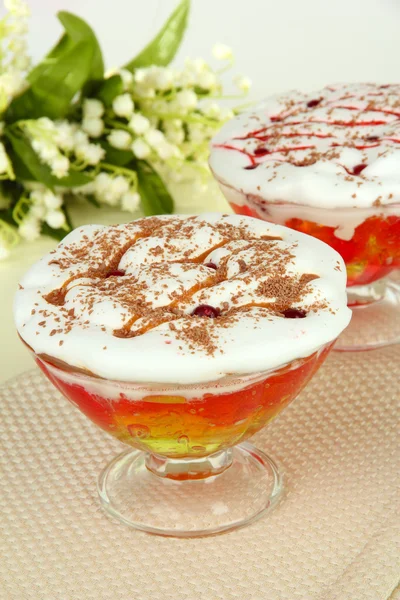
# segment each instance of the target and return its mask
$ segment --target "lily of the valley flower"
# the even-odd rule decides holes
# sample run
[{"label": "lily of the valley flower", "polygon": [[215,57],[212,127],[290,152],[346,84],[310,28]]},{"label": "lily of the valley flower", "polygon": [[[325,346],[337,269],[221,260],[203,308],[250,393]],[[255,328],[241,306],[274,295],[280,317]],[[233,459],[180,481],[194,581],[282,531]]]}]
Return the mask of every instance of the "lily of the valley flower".
[{"label": "lily of the valley flower", "polygon": [[107,139],[110,145],[118,149],[128,149],[132,142],[131,136],[127,131],[115,129],[108,135]]},{"label": "lily of the valley flower", "polygon": [[214,57],[218,60],[228,60],[233,58],[233,56],[232,49],[228,46],[224,44],[220,43],[214,45],[213,49],[213,53]]},{"label": "lily of the valley flower", "polygon": [[140,159],[144,159],[148,157],[151,153],[151,150],[148,144],[143,140],[139,138],[135,140],[132,144],[131,148],[133,153],[136,157]]},{"label": "lily of the valley flower", "polygon": [[243,76],[237,76],[234,80],[235,83],[240,90],[246,93],[250,90],[252,83],[251,79],[247,77]]},{"label": "lily of the valley flower", "polygon": [[34,241],[40,237],[40,220],[32,216],[27,216],[19,226],[18,231],[22,238],[28,241]]},{"label": "lily of the valley flower", "polygon": [[112,107],[114,111],[117,116],[124,117],[128,119],[132,116],[134,108],[134,103],[129,93],[125,93],[116,97],[113,101]]},{"label": "lily of the valley flower", "polygon": [[82,128],[90,137],[97,138],[101,136],[103,132],[104,128],[104,124],[101,118],[95,117],[85,117],[82,122]]},{"label": "lily of the valley flower", "polygon": [[89,118],[87,119],[95,118],[99,118],[103,116],[104,112],[104,106],[101,100],[88,98],[84,100],[83,107],[83,114],[84,118]]},{"label": "lily of the valley flower", "polygon": [[128,212],[135,212],[139,208],[140,202],[140,195],[136,192],[129,192],[122,195],[121,200],[121,208]]},{"label": "lily of the valley flower", "polygon": [[150,127],[150,122],[148,118],[139,113],[135,113],[129,122],[128,126],[135,134],[139,135],[143,135]]},{"label": "lily of the valley flower", "polygon": [[66,223],[66,219],[64,214],[62,211],[58,210],[51,210],[47,212],[45,219],[46,222],[51,228],[56,229],[62,228]]}]

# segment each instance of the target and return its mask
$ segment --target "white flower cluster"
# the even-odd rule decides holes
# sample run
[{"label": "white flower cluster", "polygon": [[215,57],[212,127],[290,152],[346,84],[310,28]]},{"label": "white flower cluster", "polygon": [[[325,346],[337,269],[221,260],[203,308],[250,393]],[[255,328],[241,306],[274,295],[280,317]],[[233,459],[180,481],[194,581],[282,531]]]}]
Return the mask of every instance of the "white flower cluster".
[{"label": "white flower cluster", "polygon": [[64,213],[61,209],[63,202],[63,198],[61,194],[55,194],[42,185],[36,184],[34,189],[30,193],[24,200],[29,210],[21,220],[18,229],[20,236],[28,241],[32,241],[36,239],[40,236],[41,228],[43,222],[53,229],[67,228],[66,218]]},{"label": "white flower cluster", "polygon": [[83,113],[82,128],[85,133],[90,137],[97,138],[101,136],[103,132],[104,128],[104,123],[101,118],[104,113],[104,107],[101,101],[94,99],[85,99],[83,105]]},{"label": "white flower cluster", "polygon": [[[96,113],[91,115],[95,122],[86,125],[87,112],[84,105],[83,129],[92,137],[96,137],[106,130],[108,143],[118,150],[131,151],[136,158],[146,160],[175,180],[185,178],[185,173],[189,166],[191,178],[195,169],[204,174],[207,170],[208,147],[210,139],[225,121],[233,116],[233,111],[220,106],[215,99],[221,95],[222,87],[218,72],[214,70],[202,59],[193,60],[187,59],[183,69],[155,66],[137,69],[134,74],[124,70],[119,71],[125,91],[115,98],[112,104],[112,115],[108,111],[103,123],[100,118],[105,114],[104,108],[97,100],[86,100],[92,104]],[[233,61],[232,51],[227,45],[217,44],[212,52],[218,60],[228,61],[228,67]],[[241,92],[246,93],[252,84],[248,78],[240,77],[234,81]],[[112,71],[108,75],[115,75],[117,71]]]},{"label": "white flower cluster", "polygon": [[17,94],[22,91],[26,84],[24,79],[26,70],[30,67],[30,59],[28,55],[26,36],[28,29],[27,19],[30,13],[28,6],[23,0],[4,0],[4,4],[8,12],[0,21],[0,29],[1,33],[0,46],[0,112],[4,111],[13,97]]},{"label": "white flower cluster", "polygon": [[42,162],[49,166],[53,175],[60,179],[68,175],[70,169],[71,163],[82,168],[89,166],[95,166],[104,158],[105,152],[101,146],[90,142],[87,134],[79,128],[77,124],[72,124],[67,121],[52,121],[45,116],[36,120],[27,120],[22,122],[21,125],[27,132],[31,140],[32,147],[38,155]]},{"label": "white flower cluster", "polygon": [[122,209],[129,212],[133,212],[138,209],[140,202],[140,197],[137,191],[137,181],[135,176],[129,178],[121,174],[118,174],[118,167],[115,167],[115,171],[111,174],[102,171],[94,178],[93,182],[75,189],[75,193],[79,195],[93,195],[98,202],[114,207],[120,205]]},{"label": "white flower cluster", "polygon": [[94,188],[94,193],[97,200],[111,206],[117,206],[127,194],[131,194],[131,185],[128,179],[121,175],[114,176],[114,177],[105,172],[101,172],[96,177],[93,184]]},{"label": "white flower cluster", "polygon": [[[140,204],[138,176],[135,170],[135,160],[145,160],[167,181],[194,180],[196,176],[207,177],[209,172],[207,164],[210,139],[226,120],[233,116],[233,111],[220,105],[218,101],[222,96],[221,74],[233,63],[232,49],[223,44],[217,44],[212,51],[216,59],[225,62],[219,70],[213,69],[204,59],[186,59],[183,68],[154,66],[136,69],[134,73],[124,69],[109,74],[120,74],[124,90],[107,107],[97,98],[82,98],[78,93],[73,103],[80,120],[53,120],[46,117],[21,120],[11,125],[19,136],[23,133],[41,162],[49,167],[52,175],[57,179],[55,192],[38,182],[22,182],[22,193],[16,204],[12,193],[7,197],[7,186],[2,184],[0,191],[0,209],[12,208],[12,215],[18,231],[0,218],[0,260],[8,254],[8,250],[20,237],[31,242],[39,237],[44,225],[52,229],[69,229],[64,206],[65,192],[113,207],[121,207],[124,211],[135,212]],[[9,13],[0,20],[0,115],[4,112],[12,99],[27,86],[26,71],[30,64],[26,42],[28,7],[24,0],[3,0]],[[13,166],[7,151],[9,142],[7,138],[2,139],[5,124],[0,121],[0,180],[16,180]],[[237,97],[248,92],[252,81],[240,75],[234,81],[239,91]],[[82,172],[90,183],[79,187],[71,187],[77,182],[76,173]],[[122,153],[109,152],[109,145]]]}]

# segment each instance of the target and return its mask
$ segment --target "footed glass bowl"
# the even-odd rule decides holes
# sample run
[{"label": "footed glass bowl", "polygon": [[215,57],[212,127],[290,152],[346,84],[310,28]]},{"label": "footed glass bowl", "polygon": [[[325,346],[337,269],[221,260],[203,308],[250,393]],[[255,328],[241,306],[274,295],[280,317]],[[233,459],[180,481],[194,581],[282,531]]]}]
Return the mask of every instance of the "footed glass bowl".
[{"label": "footed glass bowl", "polygon": [[335,249],[343,258],[346,265],[347,279],[348,306],[352,309],[353,315],[350,325],[341,335],[335,347],[336,350],[366,350],[380,347],[400,341],[400,286],[386,277],[390,274],[400,269],[400,205],[386,205],[368,208],[342,208],[330,209],[286,203],[273,203],[258,197],[246,195],[219,181],[219,185],[235,213],[263,219],[270,222],[281,224],[320,239]]},{"label": "footed glass bowl", "polygon": [[106,511],[124,523],[147,532],[166,536],[191,537],[220,533],[246,525],[259,518],[276,504],[282,489],[282,479],[275,461],[244,441],[269,422],[296,397],[325,359],[333,343],[308,356],[273,371],[243,376],[230,375],[218,381],[193,385],[172,385],[129,383],[107,380],[51,364],[39,356],[35,356],[37,364],[59,391],[95,424],[130,447],[111,461],[98,478],[98,490],[101,502]]}]

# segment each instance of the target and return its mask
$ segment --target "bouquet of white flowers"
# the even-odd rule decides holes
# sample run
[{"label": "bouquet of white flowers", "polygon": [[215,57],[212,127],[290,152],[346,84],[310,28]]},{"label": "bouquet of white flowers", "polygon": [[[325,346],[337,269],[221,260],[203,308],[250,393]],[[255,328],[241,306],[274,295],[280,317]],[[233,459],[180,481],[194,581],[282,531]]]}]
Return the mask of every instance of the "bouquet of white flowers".
[{"label": "bouquet of white flowers", "polygon": [[[133,213],[140,205],[146,215],[173,212],[173,200],[168,190],[168,183],[183,178],[204,177],[208,172],[207,159],[209,141],[225,120],[233,116],[233,111],[220,106],[218,100],[223,98],[221,75],[233,62],[231,50],[222,44],[214,46],[214,57],[227,63],[218,72],[202,59],[185,61],[183,68],[168,67],[181,42],[188,18],[190,0],[182,0],[158,34],[139,55],[120,69],[105,74],[101,50],[93,31],[82,19],[68,12],[60,12],[58,16],[65,30],[60,40],[40,64],[31,69],[26,42],[28,7],[22,0],[4,0],[8,12],[0,23],[0,258],[7,256],[10,249],[21,237],[32,241],[42,233],[61,239],[72,227],[68,212],[68,200],[80,197],[98,207],[105,203]],[[240,77],[235,80],[241,94],[246,94],[251,84],[247,78]]]}]

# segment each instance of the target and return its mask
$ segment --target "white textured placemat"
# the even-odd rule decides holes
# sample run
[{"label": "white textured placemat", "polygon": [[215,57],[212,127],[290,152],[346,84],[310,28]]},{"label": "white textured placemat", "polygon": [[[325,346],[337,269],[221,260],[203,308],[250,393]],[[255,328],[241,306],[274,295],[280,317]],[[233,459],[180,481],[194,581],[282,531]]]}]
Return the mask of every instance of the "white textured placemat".
[{"label": "white textured placemat", "polygon": [[95,486],[97,474],[122,445],[103,434],[55,391],[36,370],[23,375],[0,388],[1,440],[0,600],[234,600],[379,600],[389,598],[400,578],[400,489],[399,400],[400,346],[378,351],[354,354],[333,354],[305,391],[278,419],[254,438],[257,445],[277,458],[285,465],[287,495],[275,511],[249,528],[218,537],[189,540],[179,540],[154,537],[131,530],[105,516],[99,506]]}]

